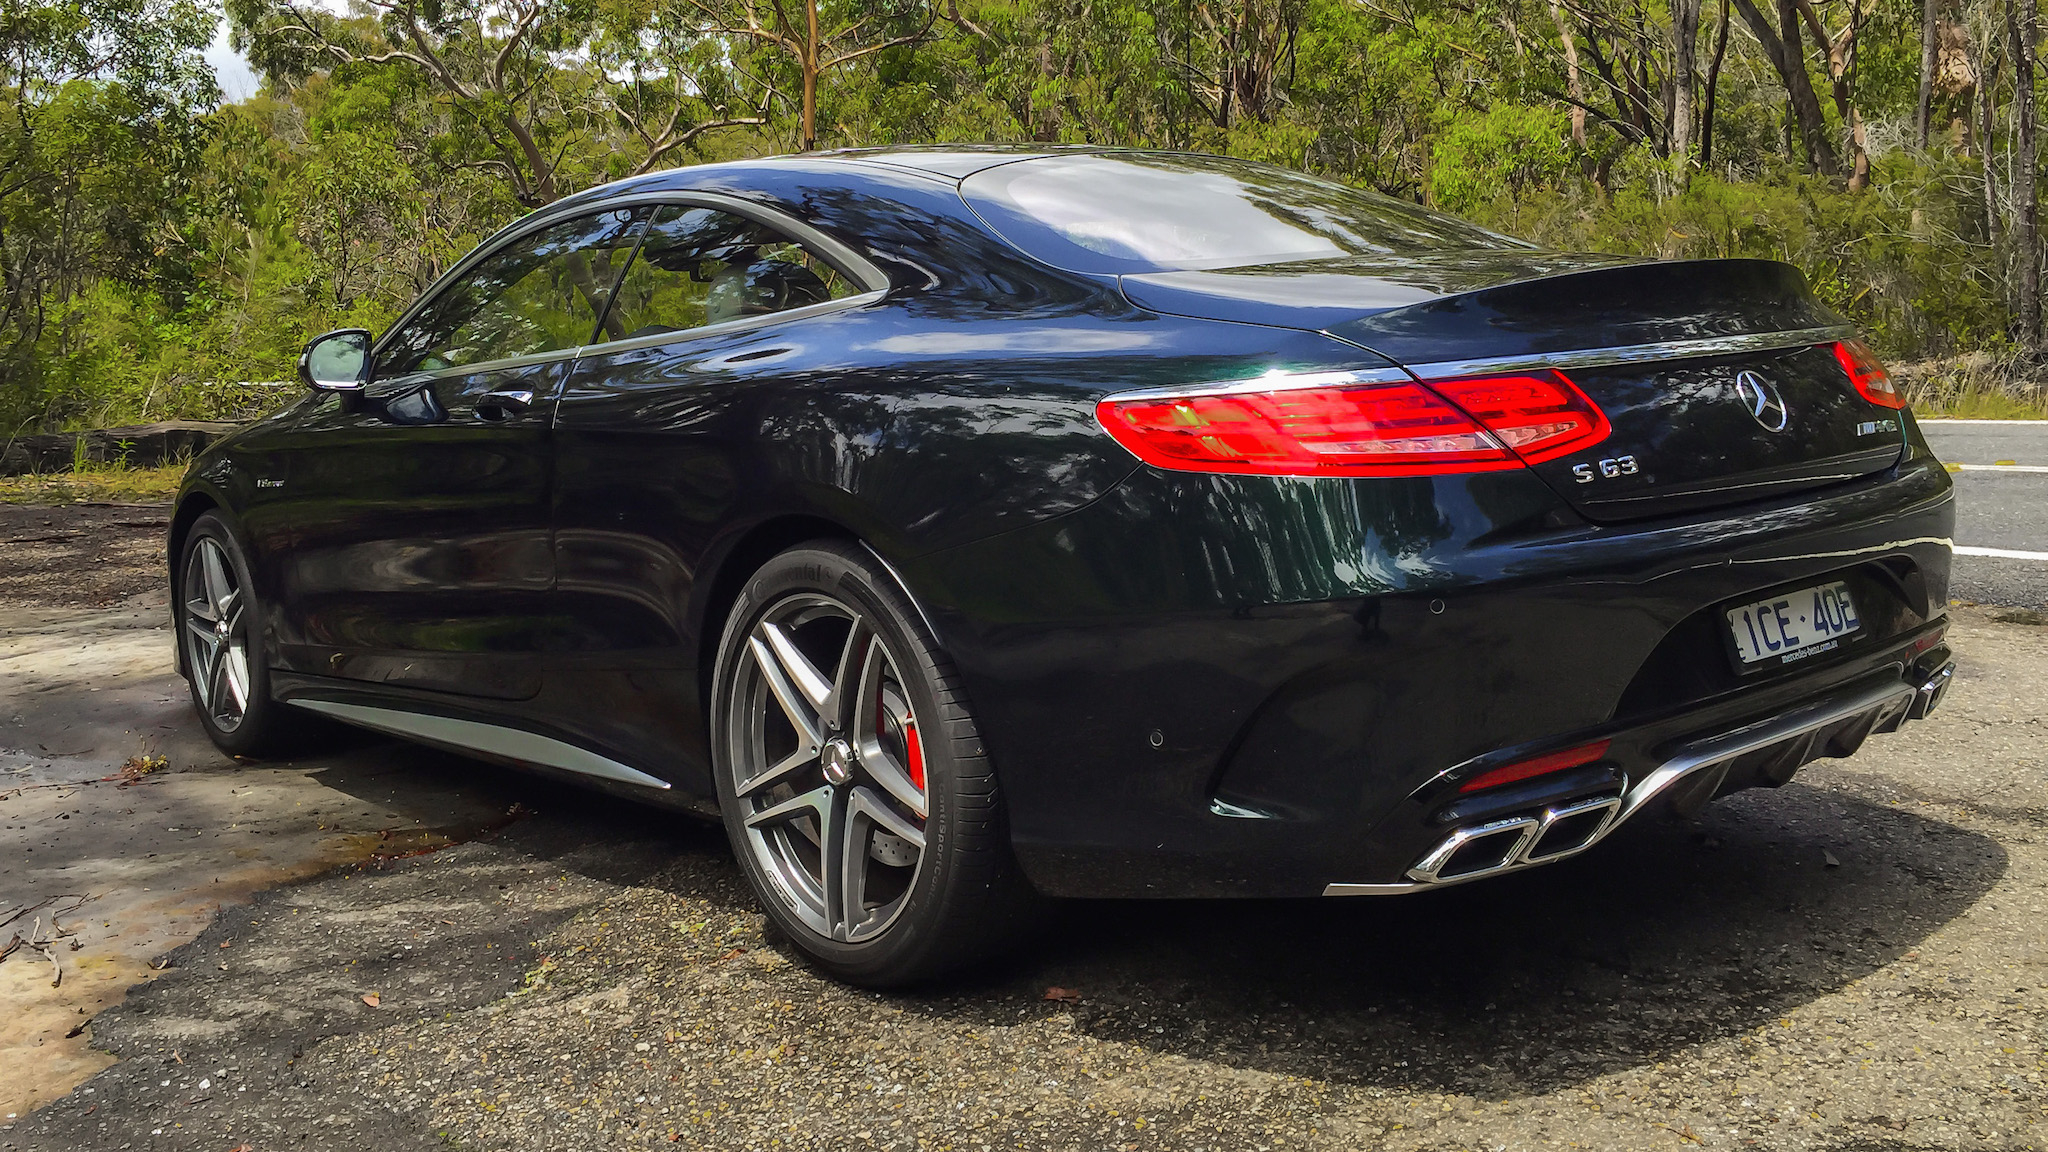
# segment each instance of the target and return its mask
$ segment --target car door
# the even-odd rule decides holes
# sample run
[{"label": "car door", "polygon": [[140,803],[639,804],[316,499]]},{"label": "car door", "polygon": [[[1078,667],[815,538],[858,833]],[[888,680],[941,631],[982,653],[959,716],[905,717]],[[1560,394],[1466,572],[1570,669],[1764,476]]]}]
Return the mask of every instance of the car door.
[{"label": "car door", "polygon": [[[810,385],[842,355],[861,305],[880,299],[881,274],[844,251],[821,256],[822,239],[702,203],[661,205],[614,298],[602,337],[578,357],[556,407],[558,474],[554,497],[557,603],[575,624],[576,640],[550,666],[559,686],[534,704],[554,724],[635,764],[667,764],[701,746],[698,718],[677,702],[695,701],[697,670],[684,616],[706,545],[744,502],[763,498],[759,478],[763,432],[778,412],[794,416],[816,403]],[[579,706],[593,695],[608,701],[604,710]]]},{"label": "car door", "polygon": [[548,511],[553,469],[549,426],[553,400],[578,348],[589,342],[647,212],[630,208],[582,215],[522,230],[472,260],[378,344],[364,391],[321,401],[296,430],[288,486],[293,543],[283,582],[295,628],[280,654],[289,670],[355,681],[505,700],[530,698],[539,686],[538,658],[560,631],[550,598],[554,570]]}]

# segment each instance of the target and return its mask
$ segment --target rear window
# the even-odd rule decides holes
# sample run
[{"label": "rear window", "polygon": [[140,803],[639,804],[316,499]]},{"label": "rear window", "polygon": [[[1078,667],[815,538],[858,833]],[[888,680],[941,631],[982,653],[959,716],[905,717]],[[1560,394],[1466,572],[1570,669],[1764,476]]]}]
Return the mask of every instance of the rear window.
[{"label": "rear window", "polygon": [[1115,153],[1038,158],[995,167],[966,178],[960,190],[972,208],[1010,243],[1055,266],[1078,272],[1113,274],[1230,267],[1357,256],[1411,255],[1442,251],[1525,247],[1520,242],[1411,204],[1276,167],[1219,157],[1175,154]]}]

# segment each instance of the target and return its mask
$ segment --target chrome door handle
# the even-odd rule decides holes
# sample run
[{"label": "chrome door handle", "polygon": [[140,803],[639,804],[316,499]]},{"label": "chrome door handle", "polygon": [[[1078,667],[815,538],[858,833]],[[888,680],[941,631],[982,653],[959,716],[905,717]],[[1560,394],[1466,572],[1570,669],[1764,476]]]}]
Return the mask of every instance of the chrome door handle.
[{"label": "chrome door handle", "polygon": [[518,389],[507,389],[487,393],[475,402],[474,411],[479,418],[492,421],[504,420],[531,407],[535,398],[532,390]]}]

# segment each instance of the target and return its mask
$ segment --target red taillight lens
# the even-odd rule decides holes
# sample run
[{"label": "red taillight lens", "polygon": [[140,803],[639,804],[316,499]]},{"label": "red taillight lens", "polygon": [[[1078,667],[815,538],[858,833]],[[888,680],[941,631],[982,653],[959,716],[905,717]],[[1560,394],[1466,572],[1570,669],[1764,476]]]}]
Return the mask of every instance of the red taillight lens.
[{"label": "red taillight lens", "polygon": [[1274,475],[1363,476],[1414,476],[1513,469],[1585,447],[1607,435],[1608,423],[1595,406],[1558,373],[1417,383],[1302,385],[1281,378],[1272,389],[1240,388],[1209,394],[1101,401],[1097,416],[1111,435],[1146,463],[1173,470]]},{"label": "red taillight lens", "polygon": [[1892,409],[1903,409],[1906,405],[1895,384],[1869,347],[1858,339],[1834,343],[1831,350],[1844,369],[1856,391],[1873,404]]},{"label": "red taillight lens", "polygon": [[1292,389],[1128,401],[1106,400],[1097,406],[1098,417],[1113,437],[1150,465],[1176,470],[1277,475],[1373,476],[1423,475],[1451,471],[1485,471],[1520,467],[1522,462],[1472,419],[1425,388],[1412,384]]},{"label": "red taillight lens", "polygon": [[1531,465],[1575,452],[1604,440],[1612,430],[1606,416],[1569,380],[1556,370],[1525,374],[1432,381],[1429,386],[1468,413]]},{"label": "red taillight lens", "polygon": [[1515,782],[1595,762],[1604,757],[1610,745],[1608,739],[1546,754],[1493,769],[1465,781],[1458,788],[1462,794]]}]

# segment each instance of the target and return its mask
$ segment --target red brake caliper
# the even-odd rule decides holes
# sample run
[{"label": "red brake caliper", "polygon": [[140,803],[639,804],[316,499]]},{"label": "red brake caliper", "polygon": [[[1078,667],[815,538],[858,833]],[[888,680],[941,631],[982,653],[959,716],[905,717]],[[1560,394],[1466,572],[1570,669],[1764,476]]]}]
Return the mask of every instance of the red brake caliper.
[{"label": "red brake caliper", "polygon": [[926,788],[924,760],[920,740],[917,733],[914,717],[906,715],[903,724],[909,777],[913,785],[922,793]]},{"label": "red brake caliper", "polygon": [[[905,745],[908,777],[915,788],[923,792],[926,786],[924,760],[920,740],[917,733],[914,716],[907,708],[900,720],[900,727]],[[878,716],[878,726],[886,726],[886,701],[878,698],[877,704]]]}]

